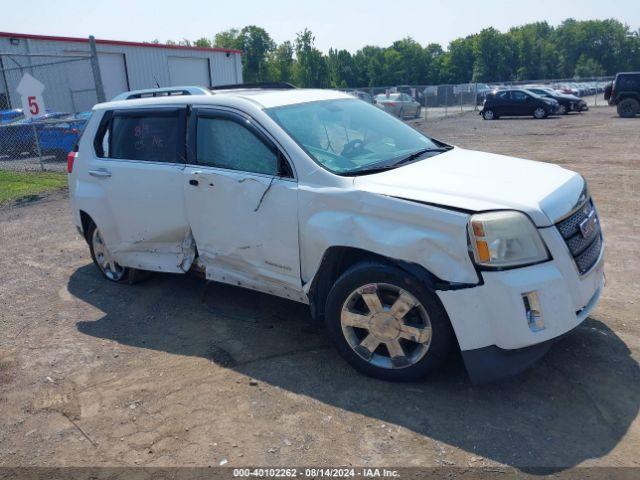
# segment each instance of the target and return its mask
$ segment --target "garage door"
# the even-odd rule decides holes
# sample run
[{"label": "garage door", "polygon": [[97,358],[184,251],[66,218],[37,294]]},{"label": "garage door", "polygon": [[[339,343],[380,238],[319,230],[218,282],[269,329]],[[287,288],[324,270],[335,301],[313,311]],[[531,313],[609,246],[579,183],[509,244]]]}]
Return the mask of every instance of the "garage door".
[{"label": "garage door", "polygon": [[106,99],[109,100],[121,93],[129,90],[128,86],[124,54],[116,53],[108,53],[100,52],[98,55],[101,74]]},{"label": "garage door", "polygon": [[208,58],[168,57],[169,74],[171,86],[184,86],[191,85],[208,87],[211,86],[209,63]]},{"label": "garage door", "polygon": [[[97,101],[94,79],[90,61],[80,61],[66,63],[67,83],[71,93],[73,108],[75,112],[89,110]],[[124,54],[98,52],[100,70],[106,99],[108,101],[118,94],[128,90],[128,85]],[[86,55],[86,52],[66,51],[70,55]]]}]

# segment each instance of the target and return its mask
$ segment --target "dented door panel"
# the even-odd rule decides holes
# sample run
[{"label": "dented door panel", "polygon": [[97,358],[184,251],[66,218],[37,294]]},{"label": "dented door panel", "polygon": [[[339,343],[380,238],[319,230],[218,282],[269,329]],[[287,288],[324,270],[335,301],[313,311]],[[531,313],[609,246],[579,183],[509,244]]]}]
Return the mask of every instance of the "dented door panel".
[{"label": "dented door panel", "polygon": [[96,190],[102,190],[102,200],[94,205],[92,217],[101,230],[105,242],[119,264],[130,267],[156,271],[183,273],[189,269],[194,255],[194,250],[190,228],[186,217],[182,184],[183,166],[157,163],[113,160],[96,158],[93,162],[95,168],[106,168],[112,175],[106,179],[96,179],[95,183],[100,183]]},{"label": "dented door panel", "polygon": [[184,179],[187,214],[197,246],[200,262],[205,267],[207,278],[254,289],[301,301],[306,301],[301,293],[298,238],[297,203],[297,183],[293,180],[202,166],[186,166]]}]

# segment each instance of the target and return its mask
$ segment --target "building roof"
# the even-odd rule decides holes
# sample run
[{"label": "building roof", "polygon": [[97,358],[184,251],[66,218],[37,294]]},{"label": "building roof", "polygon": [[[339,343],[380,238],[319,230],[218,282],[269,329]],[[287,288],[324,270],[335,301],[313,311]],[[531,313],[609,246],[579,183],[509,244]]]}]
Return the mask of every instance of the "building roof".
[{"label": "building roof", "polygon": [[[241,54],[241,50],[215,47],[200,47],[194,46],[172,45],[149,43],[101,39],[96,39],[96,44],[113,45],[158,48],[190,50],[216,52],[235,53]],[[7,38],[28,39],[48,41],[89,43],[88,38],[54,36],[29,34],[5,32],[0,32],[0,38]]]}]

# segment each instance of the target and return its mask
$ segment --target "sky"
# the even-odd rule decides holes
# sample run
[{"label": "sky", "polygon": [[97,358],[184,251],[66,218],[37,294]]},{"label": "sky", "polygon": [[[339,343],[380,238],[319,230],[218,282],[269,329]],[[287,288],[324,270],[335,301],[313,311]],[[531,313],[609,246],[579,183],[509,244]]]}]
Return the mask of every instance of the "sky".
[{"label": "sky", "polygon": [[615,18],[637,31],[640,27],[640,0],[521,0],[509,1],[487,0],[397,0],[393,1],[359,0],[321,0],[315,1],[293,0],[244,0],[235,2],[211,0],[183,0],[171,2],[160,0],[116,0],[104,1],[82,0],[3,0],[7,3],[0,16],[0,31],[16,33],[86,37],[91,34],[100,39],[137,41],[195,39],[202,37],[212,38],[219,31],[253,24],[265,28],[276,42],[294,39],[297,32],[309,27],[316,37],[316,46],[325,52],[331,47],[354,51],[366,45],[389,46],[393,41],[409,36],[424,45],[433,42],[446,46],[453,39],[477,32],[491,26],[503,31],[513,26],[544,20],[555,26],[568,17],[580,20]]}]

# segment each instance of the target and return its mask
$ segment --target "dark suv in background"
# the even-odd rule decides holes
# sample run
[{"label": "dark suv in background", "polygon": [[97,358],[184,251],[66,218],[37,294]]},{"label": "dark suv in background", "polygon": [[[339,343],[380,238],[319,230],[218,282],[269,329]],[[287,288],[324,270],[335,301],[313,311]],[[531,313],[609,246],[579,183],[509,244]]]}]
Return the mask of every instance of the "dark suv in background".
[{"label": "dark suv in background", "polygon": [[479,112],[485,120],[489,120],[496,119],[502,116],[532,116],[537,119],[541,119],[557,112],[559,105],[557,101],[550,98],[545,98],[524,89],[506,89],[492,92],[487,95],[483,104],[483,109]]},{"label": "dark suv in background", "polygon": [[611,106],[617,106],[617,111],[620,117],[630,118],[640,113],[640,72],[625,72],[617,74],[613,82],[605,88],[604,97]]}]

